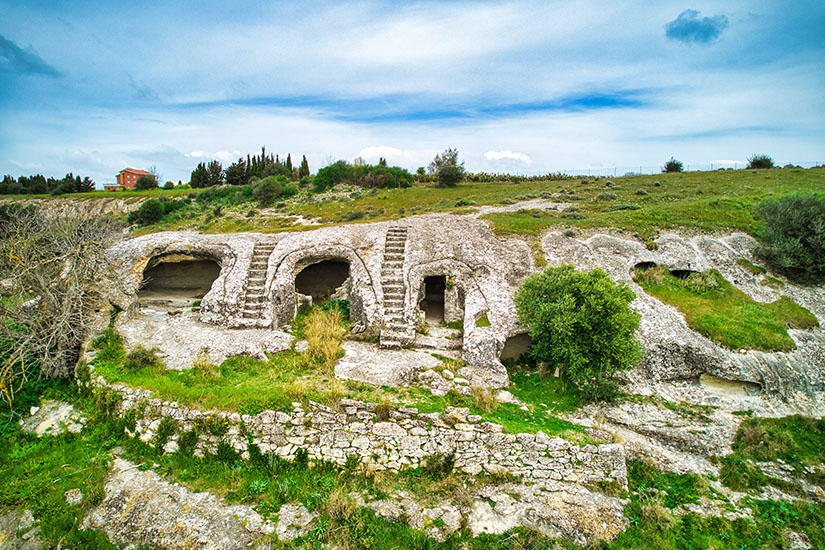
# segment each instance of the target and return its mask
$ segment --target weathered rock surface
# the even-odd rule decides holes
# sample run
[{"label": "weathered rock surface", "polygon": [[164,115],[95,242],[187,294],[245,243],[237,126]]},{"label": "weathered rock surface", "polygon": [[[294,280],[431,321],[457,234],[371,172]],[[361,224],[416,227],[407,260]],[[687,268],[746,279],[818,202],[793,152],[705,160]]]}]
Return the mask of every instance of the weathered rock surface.
[{"label": "weathered rock surface", "polygon": [[291,540],[306,535],[314,526],[317,522],[318,512],[310,512],[302,505],[294,505],[286,504],[281,506],[278,513],[278,520],[275,531],[279,540]]},{"label": "weathered rock surface", "polygon": [[420,370],[441,365],[442,361],[427,353],[408,350],[378,350],[376,345],[351,341],[345,341],[342,346],[346,354],[335,364],[335,376],[339,378],[359,381],[381,386],[408,386]]},{"label": "weathered rock surface", "polygon": [[[223,327],[277,327],[291,322],[296,310],[295,276],[302,267],[327,259],[348,262],[351,274],[343,292],[350,299],[352,319],[358,328],[382,329],[388,310],[401,317],[403,326],[392,329],[403,335],[411,335],[423,316],[420,308],[426,276],[445,276],[452,282],[445,295],[445,311],[464,321],[460,355],[491,386],[506,386],[508,375],[498,359],[508,338],[523,332],[515,312],[512,294],[525,277],[536,270],[529,247],[522,240],[497,238],[484,222],[471,216],[437,215],[416,216],[392,222],[340,226],[296,233],[211,235],[179,232],[153,234],[127,241],[112,251],[113,262],[122,274],[122,281],[112,293],[112,301],[129,310],[125,324],[133,311],[143,271],[149,262],[180,256],[212,259],[221,266],[220,275],[202,301],[199,320]],[[736,262],[740,257],[753,261],[754,240],[746,235],[682,237],[671,233],[657,239],[658,250],[650,251],[636,241],[600,234],[577,240],[552,231],[541,240],[548,264],[572,263],[581,269],[604,268],[614,279],[626,281],[638,296],[632,307],[642,314],[639,336],[646,350],[643,364],[629,376],[634,383],[655,380],[692,380],[704,374],[735,382],[757,383],[764,393],[791,402],[800,413],[819,414],[825,411],[825,334],[822,329],[789,331],[798,349],[782,353],[728,350],[689,329],[681,313],[647,294],[632,281],[632,268],[639,263],[657,264],[675,270],[718,269],[725,278],[756,300],[771,301],[786,294],[811,311],[825,327],[825,295],[820,287],[802,287],[789,283],[779,289],[768,288]],[[261,274],[265,303],[253,319],[243,314],[255,245],[265,241],[272,247]],[[406,239],[398,279],[382,283],[384,243],[389,228],[404,228]],[[385,289],[391,289],[394,300],[385,308]],[[485,315],[491,326],[477,326],[477,321]],[[555,203],[539,200],[540,207],[557,208]]]},{"label": "weathered rock surface", "polygon": [[[630,306],[642,314],[638,335],[645,348],[644,361],[630,377],[633,382],[641,383],[659,380],[676,380],[695,379],[706,373],[724,380],[758,383],[765,395],[777,397],[791,404],[802,414],[822,415],[825,409],[825,294],[820,287],[802,287],[789,283],[780,289],[773,289],[760,284],[759,278],[746,271],[737,261],[740,257],[758,263],[752,254],[757,241],[746,235],[738,234],[717,238],[706,236],[686,238],[673,234],[664,235],[657,240],[659,249],[652,252],[637,242],[601,234],[583,240],[571,239],[553,231],[543,238],[542,243],[549,264],[572,263],[581,269],[603,268],[615,279],[627,282],[638,297]],[[757,301],[773,301],[786,294],[812,312],[819,320],[820,328],[806,331],[796,330],[788,331],[798,346],[793,352],[770,352],[730,350],[691,330],[680,312],[649,295],[632,280],[632,269],[639,263],[660,265],[672,270],[704,271],[711,268],[716,269],[731,283]]]},{"label": "weathered rock surface", "polygon": [[36,524],[31,511],[27,510],[20,512],[13,510],[0,511],[0,549],[5,550],[39,550],[45,546],[40,538],[40,527]]},{"label": "weathered rock surface", "polygon": [[289,349],[294,337],[284,332],[276,330],[251,328],[243,329],[227,329],[199,321],[196,313],[188,309],[174,315],[169,315],[166,311],[145,308],[117,322],[116,328],[123,338],[127,348],[142,346],[149,349],[157,348],[165,367],[178,370],[191,368],[196,360],[204,360],[217,366],[229,357],[248,356],[266,361],[266,355]]},{"label": "weathered rock surface", "polygon": [[250,548],[269,548],[267,538],[275,529],[271,522],[263,520],[259,514],[246,505],[225,506],[211,493],[194,493],[176,484],[171,484],[152,471],[140,471],[137,466],[117,457],[105,489],[106,495],[103,501],[83,522],[83,529],[101,529],[115,543],[128,549],[143,545],[166,549],[235,550]]},{"label": "weathered rock surface", "polygon": [[443,540],[461,528],[462,517],[474,536],[485,534],[500,534],[517,527],[530,527],[549,537],[563,538],[579,545],[588,545],[600,540],[611,540],[626,528],[628,521],[623,514],[624,502],[620,499],[592,492],[582,486],[549,481],[545,481],[530,485],[508,483],[500,485],[486,485],[471,491],[469,501],[455,502],[449,499],[429,504],[420,502],[407,493],[399,492],[384,500],[366,501],[359,497],[359,502],[371,508],[379,515],[393,521],[404,521],[413,527],[421,530],[437,540]]},{"label": "weathered rock surface", "polygon": [[66,431],[73,433],[79,433],[87,422],[86,418],[75,410],[71,404],[64,402],[52,400],[43,400],[40,407],[32,409],[32,415],[22,422],[22,429],[34,433],[39,437],[46,435],[58,435]]}]

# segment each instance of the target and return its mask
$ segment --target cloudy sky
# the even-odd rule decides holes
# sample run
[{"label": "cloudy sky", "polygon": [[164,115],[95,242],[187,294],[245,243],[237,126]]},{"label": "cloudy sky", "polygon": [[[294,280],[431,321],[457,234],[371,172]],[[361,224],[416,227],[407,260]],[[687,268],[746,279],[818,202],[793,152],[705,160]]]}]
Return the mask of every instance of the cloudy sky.
[{"label": "cloudy sky", "polygon": [[307,156],[313,171],[335,159],[387,159],[413,170],[447,147],[457,147],[469,170],[520,173],[660,165],[673,155],[688,165],[741,161],[755,153],[767,153],[780,163],[825,162],[825,3],[820,0],[725,2],[618,2],[605,0],[348,2],[180,1],[0,0],[0,174],[88,174],[101,185],[126,166],[146,169],[154,165],[164,180],[187,180],[197,162],[217,158],[226,164],[265,145],[268,151]]}]

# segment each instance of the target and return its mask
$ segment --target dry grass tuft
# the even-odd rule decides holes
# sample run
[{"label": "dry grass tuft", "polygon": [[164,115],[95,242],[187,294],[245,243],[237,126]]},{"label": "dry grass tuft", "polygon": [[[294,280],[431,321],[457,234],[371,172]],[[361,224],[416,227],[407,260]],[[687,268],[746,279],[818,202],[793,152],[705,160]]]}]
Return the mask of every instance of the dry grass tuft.
[{"label": "dry grass tuft", "polygon": [[324,509],[331,521],[336,522],[346,521],[357,511],[358,505],[354,499],[342,488],[339,487],[331,493],[324,506]]},{"label": "dry grass tuft", "polygon": [[472,386],[472,393],[478,408],[485,413],[492,413],[498,408],[500,404],[493,393],[488,388],[481,386]]},{"label": "dry grass tuft", "polygon": [[341,343],[346,332],[343,316],[340,311],[336,309],[325,310],[316,309],[309,314],[306,321],[304,332],[308,345],[308,352],[311,357],[319,361],[327,368],[332,368],[342,352]]}]

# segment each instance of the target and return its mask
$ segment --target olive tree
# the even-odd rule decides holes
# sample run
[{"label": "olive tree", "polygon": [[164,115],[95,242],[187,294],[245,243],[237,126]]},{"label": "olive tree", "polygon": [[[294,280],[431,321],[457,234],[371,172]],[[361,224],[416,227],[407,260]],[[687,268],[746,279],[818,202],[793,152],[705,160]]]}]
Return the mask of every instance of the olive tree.
[{"label": "olive tree", "polygon": [[536,360],[556,367],[582,390],[585,399],[592,400],[610,399],[617,393],[618,385],[616,373],[635,367],[641,357],[641,346],[635,336],[641,316],[629,307],[636,295],[624,282],[616,283],[600,268],[587,272],[577,271],[571,264],[549,268],[526,279],[517,292],[515,299],[517,311],[521,320],[526,326],[533,341],[532,353]]}]

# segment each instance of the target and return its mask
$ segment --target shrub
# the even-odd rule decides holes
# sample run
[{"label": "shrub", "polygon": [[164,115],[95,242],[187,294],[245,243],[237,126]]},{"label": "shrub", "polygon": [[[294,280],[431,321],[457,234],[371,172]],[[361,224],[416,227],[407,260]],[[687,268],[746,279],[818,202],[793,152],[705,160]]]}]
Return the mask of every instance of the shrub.
[{"label": "shrub", "polygon": [[134,188],[137,190],[145,190],[159,187],[156,177],[152,175],[148,175],[144,174],[139,177],[136,182]]},{"label": "shrub", "polygon": [[767,200],[757,206],[755,216],[763,220],[766,226],[758,235],[761,243],[756,252],[789,276],[798,279],[808,278],[818,280],[825,278],[825,196],[816,194],[808,195],[799,195]]},{"label": "shrub", "polygon": [[762,154],[754,155],[748,158],[748,169],[770,169],[775,167],[773,159],[768,155]]},{"label": "shrub", "polygon": [[253,186],[252,194],[256,201],[258,201],[260,207],[265,208],[271,206],[281,194],[282,190],[281,186],[273,175],[260,181]]},{"label": "shrub", "polygon": [[455,463],[455,453],[435,453],[424,458],[423,462],[422,469],[434,479],[439,480],[448,476],[452,473]]},{"label": "shrub", "polygon": [[146,201],[136,210],[129,213],[128,220],[129,223],[136,223],[140,225],[150,225],[157,222],[166,214],[162,203],[156,199],[152,199],[147,201]]},{"label": "shrub", "polygon": [[629,308],[636,295],[624,282],[617,284],[601,269],[584,272],[577,271],[572,265],[562,265],[531,276],[520,287],[515,297],[517,311],[522,322],[527,326],[534,343],[532,353],[536,361],[555,365],[582,390],[584,398],[590,400],[610,399],[617,394],[616,373],[636,366],[641,356],[641,346],[634,334],[639,324],[640,315]]},{"label": "shrub", "polygon": [[596,197],[597,200],[613,200],[617,198],[617,195],[614,193],[608,192],[599,193]]},{"label": "shrub", "polygon": [[124,360],[124,367],[128,370],[132,371],[159,366],[160,362],[154,351],[141,347],[139,347],[127,354]]},{"label": "shrub", "polygon": [[661,172],[671,173],[678,172],[683,172],[683,163],[675,158],[671,157],[665,164]]}]

